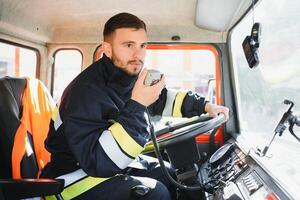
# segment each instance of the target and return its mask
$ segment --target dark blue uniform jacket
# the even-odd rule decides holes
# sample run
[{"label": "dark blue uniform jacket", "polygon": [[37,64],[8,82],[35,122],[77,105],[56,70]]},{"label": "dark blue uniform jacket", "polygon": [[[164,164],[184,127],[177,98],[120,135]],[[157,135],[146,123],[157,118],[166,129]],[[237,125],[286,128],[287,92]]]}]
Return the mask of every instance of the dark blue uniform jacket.
[{"label": "dark blue uniform jacket", "polygon": [[[56,119],[51,121],[49,133],[45,143],[47,149],[51,154],[51,162],[47,165],[42,174],[43,177],[56,177],[73,171],[82,168],[89,176],[105,177],[109,177],[125,171],[127,163],[141,152],[149,137],[148,128],[148,123],[145,117],[145,107],[139,103],[130,99],[132,89],[138,76],[129,76],[118,68],[114,66],[110,59],[104,55],[100,60],[94,63],[77,76],[68,86],[63,93]],[[189,92],[184,97],[180,105],[180,110],[183,117],[189,117],[202,114],[204,111],[204,99],[197,94]],[[154,104],[149,107],[150,113],[154,115],[161,115],[166,105],[168,94],[168,90],[164,88],[159,98]],[[126,137],[126,143],[120,141]]]}]

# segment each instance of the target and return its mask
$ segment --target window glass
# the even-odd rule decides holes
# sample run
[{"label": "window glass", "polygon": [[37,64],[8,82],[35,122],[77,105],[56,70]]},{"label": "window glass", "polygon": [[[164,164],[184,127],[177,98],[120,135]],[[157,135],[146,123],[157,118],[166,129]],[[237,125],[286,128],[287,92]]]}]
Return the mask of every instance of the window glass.
[{"label": "window glass", "polygon": [[[216,87],[215,83],[216,75],[216,69],[219,67],[216,61],[220,58],[217,57],[217,52],[213,46],[197,44],[177,44],[173,45],[155,44],[149,44],[147,47],[146,57],[144,65],[147,69],[155,69],[160,71],[166,76],[166,87],[169,89],[188,91],[195,91],[208,100],[216,104]],[[164,117],[157,116],[152,119],[157,130],[164,126],[165,122],[172,123],[176,123],[187,119],[182,118]]]},{"label": "window glass", "polygon": [[147,50],[145,62],[144,66],[150,69],[156,69],[162,72],[166,77],[166,84],[168,88],[184,90],[191,90],[197,92],[203,96],[207,97],[210,80],[215,80],[216,66],[216,56],[210,49],[206,49],[199,45],[189,45],[191,46],[183,45],[171,45],[166,49],[162,49],[158,48],[154,45],[149,45]]},{"label": "window glass", "polygon": [[66,86],[81,72],[82,60],[82,54],[77,50],[60,50],[56,52],[55,57],[54,68],[53,89],[53,94],[52,94],[55,101],[59,101],[58,100],[61,96]]},{"label": "window glass", "polygon": [[[295,104],[293,109],[295,114],[300,112],[300,69],[299,65],[300,61],[300,25],[299,21],[300,17],[300,1],[296,0],[285,1],[279,0],[263,1],[255,8],[254,19],[262,24],[262,37],[259,52],[260,64],[255,68],[249,68],[246,61],[242,48],[242,43],[245,37],[250,34],[253,22],[252,13],[234,29],[231,39],[232,61],[234,69],[236,87],[237,91],[239,122],[241,130],[241,135],[237,138],[249,148],[263,147],[268,144],[274,133],[275,128],[284,112],[288,109],[288,105],[282,104],[285,99],[292,100]],[[269,149],[269,155],[273,155],[271,159],[263,159],[269,171],[281,181],[284,187],[288,187],[290,191],[299,197],[300,179],[300,173],[299,168],[300,162],[300,158],[297,153],[300,152],[300,144],[289,132],[287,123],[287,128],[281,137],[277,135]],[[300,128],[295,128],[294,132],[300,136]]]},{"label": "window glass", "polygon": [[0,77],[6,76],[25,77],[23,76],[32,77],[36,77],[37,58],[37,54],[34,50],[0,42]]}]

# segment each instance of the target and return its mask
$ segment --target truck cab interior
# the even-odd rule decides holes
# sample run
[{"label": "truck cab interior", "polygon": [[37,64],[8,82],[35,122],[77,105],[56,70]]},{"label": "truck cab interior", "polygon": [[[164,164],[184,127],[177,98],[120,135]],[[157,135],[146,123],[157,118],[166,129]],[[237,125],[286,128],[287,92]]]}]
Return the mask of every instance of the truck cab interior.
[{"label": "truck cab interior", "polygon": [[[50,179],[44,180],[38,178],[37,170],[40,166],[33,156],[23,157],[22,169],[29,165],[35,172],[23,173],[19,180],[12,176],[12,162],[11,157],[15,131],[21,122],[22,114],[22,99],[26,77],[39,80],[51,96],[51,101],[58,102],[66,86],[82,71],[102,56],[103,50],[101,44],[104,23],[112,16],[120,12],[128,12],[136,15],[147,23],[148,42],[146,59],[144,64],[145,68],[158,70],[165,75],[167,87],[171,89],[192,90],[205,97],[207,101],[228,107],[230,111],[229,120],[225,122],[223,114],[211,119],[206,115],[190,118],[152,117],[153,131],[143,153],[153,155],[160,159],[168,159],[176,170],[177,180],[172,179],[165,170],[163,174],[178,188],[178,199],[235,200],[261,200],[300,199],[300,155],[300,114],[300,85],[299,67],[300,57],[300,0],[246,0],[242,1],[232,0],[227,1],[219,0],[176,0],[154,1],[113,0],[109,1],[97,0],[74,1],[68,0],[54,1],[46,0],[42,1],[34,0],[21,1],[15,0],[0,0],[0,143],[1,147],[0,176],[0,199],[20,199],[53,195],[58,199],[62,199],[63,180]],[[35,143],[28,132],[28,144],[32,150]]]}]

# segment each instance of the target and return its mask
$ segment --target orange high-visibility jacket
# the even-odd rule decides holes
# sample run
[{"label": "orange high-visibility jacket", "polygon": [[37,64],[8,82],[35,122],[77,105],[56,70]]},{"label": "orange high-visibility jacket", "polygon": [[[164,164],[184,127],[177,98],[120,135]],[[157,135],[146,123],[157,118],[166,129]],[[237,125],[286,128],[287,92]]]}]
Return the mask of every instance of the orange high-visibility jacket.
[{"label": "orange high-visibility jacket", "polygon": [[33,149],[35,153],[36,158],[39,171],[44,167],[49,160],[50,156],[49,152],[45,149],[44,145],[44,141],[48,133],[49,128],[49,124],[55,104],[51,96],[44,85],[40,81],[36,79],[31,79],[27,78],[27,83],[23,94],[22,103],[22,116],[20,120],[20,124],[15,134],[13,147],[12,154],[12,174],[13,178],[21,178],[21,162],[23,157],[26,152],[27,132],[32,136],[34,145]]}]

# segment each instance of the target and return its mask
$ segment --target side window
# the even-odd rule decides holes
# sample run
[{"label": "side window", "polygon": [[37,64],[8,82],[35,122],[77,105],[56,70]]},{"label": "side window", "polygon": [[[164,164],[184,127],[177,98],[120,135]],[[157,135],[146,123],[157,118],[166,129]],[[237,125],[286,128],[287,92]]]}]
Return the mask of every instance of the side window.
[{"label": "side window", "polygon": [[54,61],[52,77],[52,95],[55,101],[57,102],[61,96],[64,90],[71,81],[81,72],[82,62],[82,55],[80,51],[79,50],[71,49],[64,50],[66,49],[62,50],[58,50],[54,55]]},{"label": "side window", "polygon": [[0,41],[0,77],[8,76],[21,77],[27,76],[28,77],[35,78],[37,73],[37,61],[38,51],[32,49],[19,46],[12,44],[5,43]]},{"label": "side window", "polygon": [[218,54],[215,48],[211,45],[193,44],[175,44],[169,45],[153,44],[149,44],[147,48],[147,53],[145,61],[145,66],[149,69],[157,69],[166,75],[166,84],[168,88],[188,90],[194,91],[205,97],[211,102],[220,103],[219,99],[220,96],[216,97],[216,93],[218,93],[215,82],[219,66]]}]

